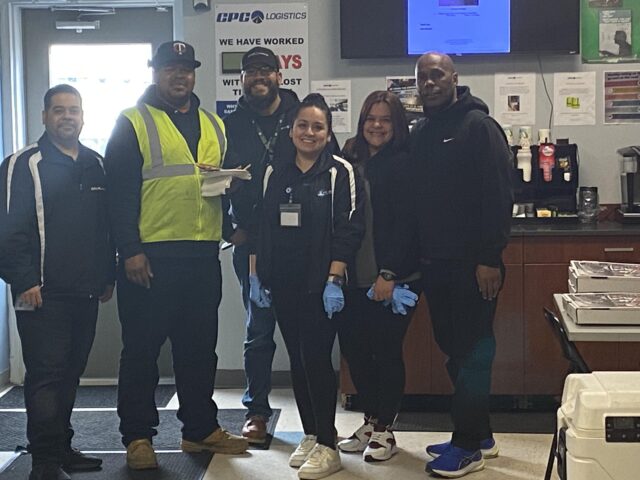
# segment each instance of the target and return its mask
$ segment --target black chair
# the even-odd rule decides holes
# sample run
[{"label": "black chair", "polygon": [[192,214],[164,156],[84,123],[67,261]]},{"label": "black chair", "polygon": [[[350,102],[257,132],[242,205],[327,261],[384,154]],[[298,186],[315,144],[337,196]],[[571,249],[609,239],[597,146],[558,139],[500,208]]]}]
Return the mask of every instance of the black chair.
[{"label": "black chair", "polygon": [[[565,330],[560,321],[554,313],[548,309],[544,308],[544,315],[551,327],[554,334],[562,348],[563,356],[569,361],[570,367],[568,374],[573,373],[591,373],[591,370],[573,342],[569,339]],[[550,480],[556,455],[557,444],[558,440],[557,435],[557,427],[554,433],[550,451],[544,480]]]}]

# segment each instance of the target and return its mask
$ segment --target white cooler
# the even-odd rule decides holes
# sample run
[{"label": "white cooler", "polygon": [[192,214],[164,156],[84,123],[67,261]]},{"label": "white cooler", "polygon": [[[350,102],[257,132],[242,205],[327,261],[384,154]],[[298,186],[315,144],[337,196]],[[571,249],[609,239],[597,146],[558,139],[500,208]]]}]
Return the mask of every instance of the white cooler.
[{"label": "white cooler", "polygon": [[562,404],[557,413],[558,443],[557,451],[558,473],[561,480],[640,480],[640,372],[595,372],[591,374],[571,374],[566,379],[563,393]]}]

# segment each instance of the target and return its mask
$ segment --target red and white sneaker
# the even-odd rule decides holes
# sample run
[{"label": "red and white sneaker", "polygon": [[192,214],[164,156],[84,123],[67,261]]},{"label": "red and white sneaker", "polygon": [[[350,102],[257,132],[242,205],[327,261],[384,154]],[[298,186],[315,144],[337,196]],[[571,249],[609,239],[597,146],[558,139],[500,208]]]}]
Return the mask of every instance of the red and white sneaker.
[{"label": "red and white sneaker", "polygon": [[[374,462],[385,461],[391,458],[398,450],[395,438],[392,431],[383,427],[376,426],[364,451],[363,458],[365,462]],[[375,431],[382,427],[383,431]]]},{"label": "red and white sneaker", "polygon": [[337,445],[340,451],[348,453],[363,452],[366,448],[372,433],[374,429],[372,420],[365,418],[363,425],[358,428],[350,437],[339,442]]}]

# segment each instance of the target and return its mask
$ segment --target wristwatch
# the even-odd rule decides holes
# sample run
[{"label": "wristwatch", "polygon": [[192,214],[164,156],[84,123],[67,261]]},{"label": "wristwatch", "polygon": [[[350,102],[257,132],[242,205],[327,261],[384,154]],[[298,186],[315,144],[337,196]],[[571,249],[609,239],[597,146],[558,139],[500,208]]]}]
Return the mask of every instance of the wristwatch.
[{"label": "wristwatch", "polygon": [[396,274],[388,270],[382,270],[379,272],[379,276],[380,276],[386,281],[395,281],[397,277]]},{"label": "wristwatch", "polygon": [[334,274],[330,274],[327,281],[341,287],[344,285],[344,277],[339,275]]}]

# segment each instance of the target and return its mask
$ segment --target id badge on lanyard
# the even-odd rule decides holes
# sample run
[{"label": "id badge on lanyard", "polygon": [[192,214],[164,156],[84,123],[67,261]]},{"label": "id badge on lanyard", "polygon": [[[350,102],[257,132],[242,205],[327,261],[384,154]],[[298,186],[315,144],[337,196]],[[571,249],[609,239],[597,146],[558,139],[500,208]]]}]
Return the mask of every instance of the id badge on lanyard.
[{"label": "id badge on lanyard", "polygon": [[293,203],[292,188],[288,187],[284,190],[289,196],[289,203],[284,203],[279,205],[280,221],[280,227],[301,227],[302,211],[302,205],[299,203]]}]

